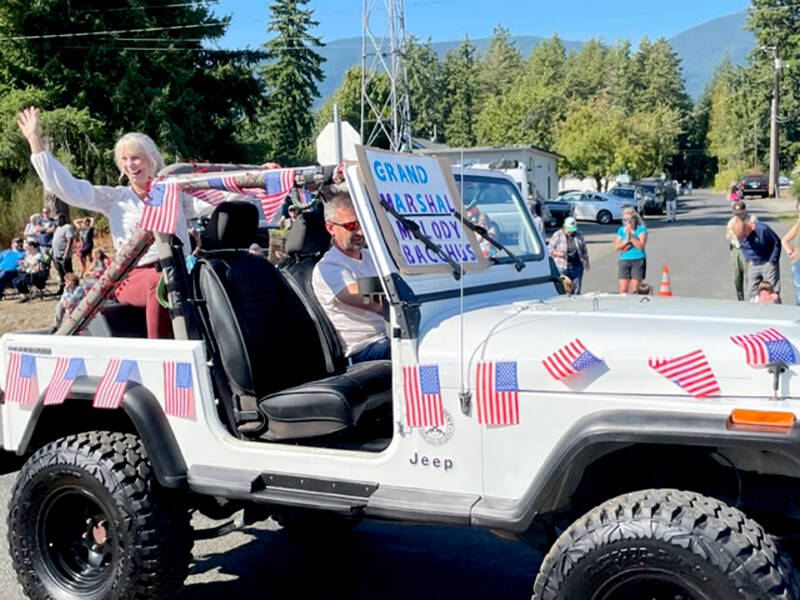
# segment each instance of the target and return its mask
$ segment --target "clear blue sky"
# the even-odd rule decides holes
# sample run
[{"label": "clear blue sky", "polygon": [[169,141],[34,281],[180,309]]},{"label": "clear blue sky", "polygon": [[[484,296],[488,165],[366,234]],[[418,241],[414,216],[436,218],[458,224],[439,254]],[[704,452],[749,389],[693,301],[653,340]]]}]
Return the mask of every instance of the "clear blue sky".
[{"label": "clear blue sky", "polygon": [[[405,23],[407,32],[425,40],[429,35],[434,41],[460,39],[467,35],[473,38],[489,37],[494,25],[500,22],[515,35],[550,36],[555,31],[565,40],[583,40],[596,36],[611,42],[619,36],[636,42],[644,35],[654,38],[660,36],[670,37],[693,26],[719,16],[743,10],[749,3],[744,0],[553,0],[405,0]],[[233,22],[219,45],[230,48],[255,47],[267,39],[268,0],[219,0],[211,9],[218,15],[230,14]],[[310,0],[309,5],[320,24],[316,32],[324,41],[361,35],[361,0]],[[379,8],[384,6],[383,0],[367,0]]]}]

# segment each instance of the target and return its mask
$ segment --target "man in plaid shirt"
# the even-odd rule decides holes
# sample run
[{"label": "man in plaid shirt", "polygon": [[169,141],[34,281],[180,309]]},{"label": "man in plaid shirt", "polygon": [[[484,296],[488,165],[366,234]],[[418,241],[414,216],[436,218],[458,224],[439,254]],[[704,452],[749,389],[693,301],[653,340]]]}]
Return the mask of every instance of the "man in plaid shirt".
[{"label": "man in plaid shirt", "polygon": [[548,246],[550,252],[560,273],[570,278],[574,286],[570,294],[581,294],[581,282],[584,271],[588,271],[590,267],[588,251],[584,237],[577,229],[577,223],[573,217],[567,217],[561,229],[555,232],[550,239]]}]

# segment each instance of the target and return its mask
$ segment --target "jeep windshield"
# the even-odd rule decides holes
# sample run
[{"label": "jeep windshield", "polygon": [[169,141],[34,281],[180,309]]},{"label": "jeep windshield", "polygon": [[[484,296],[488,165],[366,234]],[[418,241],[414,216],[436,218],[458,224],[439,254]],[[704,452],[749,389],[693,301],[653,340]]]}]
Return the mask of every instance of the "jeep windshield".
[{"label": "jeep windshield", "polygon": [[540,259],[542,255],[542,243],[534,228],[530,213],[525,206],[518,189],[512,182],[505,178],[455,172],[454,176],[462,198],[464,209],[464,217],[477,225],[486,229],[488,236],[501,243],[512,255],[507,254],[479,235],[481,249],[485,256],[499,263],[515,263],[513,255],[522,260]]}]

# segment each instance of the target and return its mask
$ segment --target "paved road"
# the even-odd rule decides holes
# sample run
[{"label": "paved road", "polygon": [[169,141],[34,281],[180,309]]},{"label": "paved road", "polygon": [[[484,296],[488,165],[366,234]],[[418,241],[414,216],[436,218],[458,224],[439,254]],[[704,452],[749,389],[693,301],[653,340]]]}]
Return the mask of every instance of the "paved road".
[{"label": "paved road", "polygon": [[[496,596],[510,600],[530,598],[532,586],[542,555],[520,541],[500,539],[487,531],[378,522],[363,523],[334,537],[320,537],[307,541],[297,540],[268,521],[218,539],[197,541],[194,548],[194,559],[186,585],[175,600],[218,600],[223,597],[241,600],[343,600],[405,600],[409,598],[478,600]],[[8,558],[5,511],[0,519],[0,599],[5,600],[24,600]],[[7,506],[16,472],[0,476],[0,506]],[[206,527],[214,524],[203,518],[194,520],[195,526]]]},{"label": "paved road", "polygon": [[[701,190],[690,196],[681,196],[679,202],[678,220],[673,223],[666,223],[661,216],[648,216],[646,220],[649,235],[647,244],[648,270],[646,281],[658,289],[663,264],[668,266],[674,295],[736,300],[736,296],[729,268],[729,251],[724,235],[724,227],[730,215],[730,203],[724,195]],[[598,291],[617,292],[617,261],[613,246],[613,240],[619,223],[605,226],[582,222],[578,225],[584,233],[588,243],[592,268],[585,278],[583,291]],[[789,228],[775,220],[774,211],[793,211],[794,201],[756,200],[747,199],[748,209],[773,227],[780,236]],[[782,300],[787,303],[794,303],[789,264],[784,253],[782,258],[781,277],[783,283]]]},{"label": "paved road", "polygon": [[[359,599],[456,598],[468,600],[499,596],[512,600],[529,598],[532,583],[542,555],[521,542],[498,539],[491,532],[374,522],[360,524],[348,532],[329,538],[322,537],[304,544],[267,522],[218,539],[197,542],[190,577],[178,600],[215,600],[223,596],[245,600],[268,597],[276,599]],[[658,286],[661,264],[669,264],[674,294],[735,299],[728,271],[728,254],[723,228],[729,213],[729,202],[722,196],[700,191],[689,198],[681,197],[678,223],[669,224],[654,216],[648,219],[649,282]],[[581,225],[589,243],[593,268],[586,278],[585,290],[616,291],[616,256],[611,243],[617,226]],[[4,600],[23,600],[7,556],[5,517],[0,518],[0,596]],[[0,475],[0,506],[6,506],[16,473]],[[773,218],[761,200],[748,203],[759,217],[770,222]],[[783,278],[789,282],[788,264],[783,267]],[[212,524],[201,519],[196,524],[204,528]],[[783,298],[790,302],[791,294],[787,287]],[[787,227],[774,225],[781,234]]]}]

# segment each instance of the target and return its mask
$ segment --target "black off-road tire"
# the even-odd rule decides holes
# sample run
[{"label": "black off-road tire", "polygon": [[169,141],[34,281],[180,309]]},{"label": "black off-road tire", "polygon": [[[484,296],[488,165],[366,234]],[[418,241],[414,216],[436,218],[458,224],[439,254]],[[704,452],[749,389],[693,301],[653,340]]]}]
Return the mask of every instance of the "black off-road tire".
[{"label": "black off-road tire", "polygon": [[192,538],[188,511],[183,493],[162,488],[157,481],[141,441],[135,435],[106,432],[87,432],[60,439],[45,446],[32,455],[22,468],[12,492],[8,522],[8,536],[12,563],[24,592],[32,600],[69,599],[94,600],[158,600],[170,598],[180,589],[187,574],[191,556]]},{"label": "black off-road tire", "polygon": [[574,522],[560,537],[543,561],[533,587],[533,600],[738,600],[796,600],[800,595],[798,576],[789,558],[780,552],[774,540],[760,525],[737,510],[717,500],[694,493],[667,489],[634,492],[609,500]]}]

